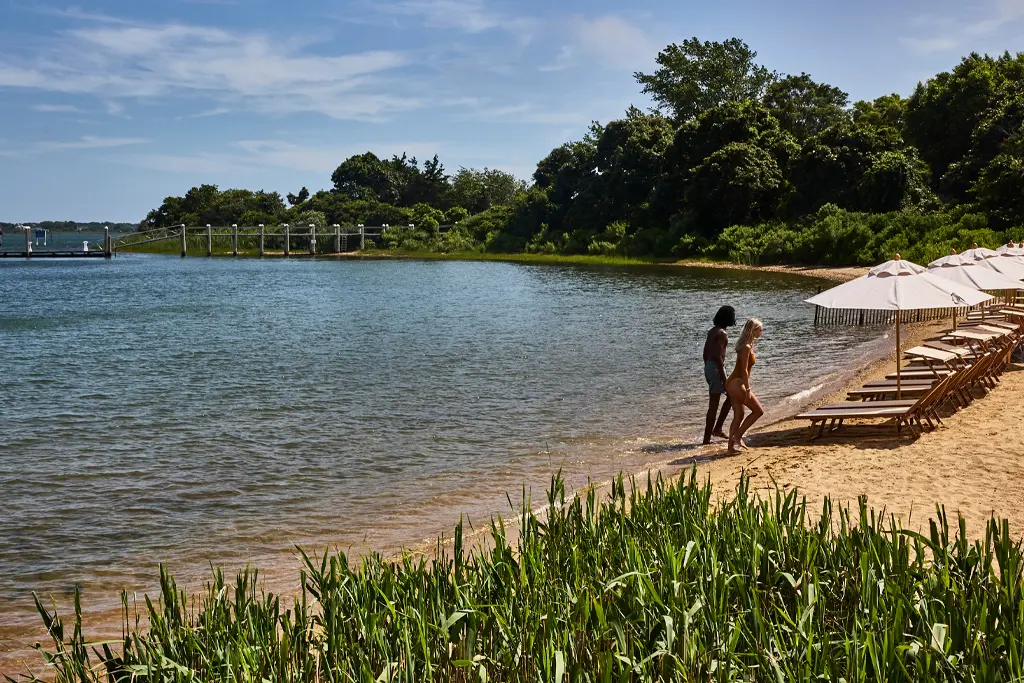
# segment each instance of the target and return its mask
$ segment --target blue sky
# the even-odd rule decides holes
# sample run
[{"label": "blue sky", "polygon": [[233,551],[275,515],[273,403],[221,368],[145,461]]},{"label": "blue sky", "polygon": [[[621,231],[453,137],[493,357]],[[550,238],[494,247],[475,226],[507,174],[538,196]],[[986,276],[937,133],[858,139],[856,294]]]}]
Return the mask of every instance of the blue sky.
[{"label": "blue sky", "polygon": [[438,153],[447,168],[496,166],[528,178],[536,162],[557,144],[583,136],[590,121],[617,118],[630,104],[646,107],[631,73],[651,69],[659,48],[691,36],[714,41],[736,36],[748,41],[768,68],[791,73],[805,71],[862,99],[892,92],[909,94],[917,82],[952,66],[968,51],[1024,50],[1024,0],[863,0],[859,2],[743,0],[523,1],[473,0],[312,0],[291,3],[251,0],[96,0],[78,5],[46,4],[46,0],[0,0],[0,220],[139,220],[166,195],[178,195],[200,182],[285,192],[328,187],[330,172],[347,156],[369,150],[383,156],[404,152],[423,158]]}]

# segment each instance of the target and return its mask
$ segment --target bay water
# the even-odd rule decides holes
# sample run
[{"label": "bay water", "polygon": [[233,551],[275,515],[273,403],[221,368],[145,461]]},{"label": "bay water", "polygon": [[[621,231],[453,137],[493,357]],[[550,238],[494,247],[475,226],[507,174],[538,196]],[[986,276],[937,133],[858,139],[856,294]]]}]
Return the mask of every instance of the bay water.
[{"label": "bay water", "polygon": [[870,334],[856,329],[815,330],[812,308],[802,303],[822,283],[789,275],[715,269],[549,265],[417,260],[213,259],[131,255],[107,260],[0,262],[0,653],[23,653],[25,642],[43,639],[41,622],[30,606],[32,590],[62,603],[80,586],[86,607],[102,614],[117,609],[119,589],[152,590],[160,562],[195,587],[209,574],[210,563],[234,568],[250,563],[297,584],[296,548],[394,552],[450,532],[462,514],[478,527],[520,500],[524,487],[540,502],[552,474],[560,469],[572,487],[665,463],[699,442],[707,399],[700,351],[713,314],[724,303],[765,322],[753,387],[775,413],[794,408],[848,365],[878,349]]}]

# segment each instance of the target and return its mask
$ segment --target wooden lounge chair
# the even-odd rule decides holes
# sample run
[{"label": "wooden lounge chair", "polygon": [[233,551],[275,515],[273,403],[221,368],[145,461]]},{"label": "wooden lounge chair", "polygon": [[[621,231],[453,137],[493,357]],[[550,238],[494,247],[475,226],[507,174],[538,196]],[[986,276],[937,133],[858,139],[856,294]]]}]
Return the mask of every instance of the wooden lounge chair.
[{"label": "wooden lounge chair", "polygon": [[805,419],[810,420],[811,439],[816,439],[823,435],[827,427],[831,432],[839,429],[845,421],[851,419],[892,421],[899,435],[905,425],[916,438],[923,429],[925,421],[933,428],[932,418],[939,418],[935,407],[940,399],[944,397],[947,387],[955,375],[949,375],[929,388],[909,406],[906,401],[899,401],[895,404],[887,402],[850,402],[850,408],[846,404],[826,406],[797,415],[797,419]]}]

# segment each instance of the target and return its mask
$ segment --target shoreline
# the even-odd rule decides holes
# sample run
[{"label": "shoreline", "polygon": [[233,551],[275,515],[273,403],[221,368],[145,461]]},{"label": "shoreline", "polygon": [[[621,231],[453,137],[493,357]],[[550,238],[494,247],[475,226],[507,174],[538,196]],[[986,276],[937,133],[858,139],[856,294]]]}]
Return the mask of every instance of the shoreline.
[{"label": "shoreline", "polygon": [[[867,495],[871,509],[896,516],[906,529],[927,531],[926,520],[935,517],[935,504],[945,505],[951,514],[964,513],[970,538],[982,538],[990,515],[1010,519],[1011,531],[1020,538],[1024,524],[1024,465],[1011,455],[1024,451],[1024,435],[1016,436],[1007,429],[994,453],[974,452],[970,465],[960,462],[982,428],[991,431],[1024,394],[1024,368],[1010,367],[996,390],[944,420],[947,425],[916,440],[896,437],[891,427],[809,441],[805,424],[785,415],[756,426],[747,437],[751,450],[736,456],[725,455],[726,442],[716,441],[709,446],[681,444],[653,465],[620,473],[624,480],[644,489],[648,477],[662,476],[669,481],[692,475],[713,485],[717,500],[734,494],[742,473],[751,478],[751,490],[763,496],[777,486],[783,490],[798,489],[807,502],[808,518],[814,519],[826,494],[836,504],[856,509],[858,495]],[[794,414],[807,406],[842,399],[848,389],[891,371],[895,353],[893,349],[872,359],[858,361],[824,394],[792,406]],[[23,671],[26,663],[37,673],[43,665],[30,650],[31,643],[45,638],[41,625],[36,634],[11,635],[4,644],[15,647],[0,654],[0,670],[9,675]],[[388,562],[406,556],[431,557],[438,547],[452,548],[451,527],[436,538],[412,544],[403,551],[383,555]],[[120,615],[85,612],[85,624],[91,637],[117,635]],[[263,587],[285,597],[296,584],[297,573],[280,568],[263,575]],[[488,524],[477,524],[465,537],[466,550],[480,550],[490,546],[491,536]],[[905,344],[910,345],[948,325],[945,321],[909,325]],[[567,500],[594,490],[599,499],[604,499],[617,477],[567,491]],[[514,547],[518,537],[520,515],[510,515],[502,520],[507,541]],[[548,506],[531,506],[531,514],[543,516]],[[201,590],[201,585],[187,585],[189,592]],[[992,470],[1002,461],[1003,469],[998,474]],[[61,615],[69,619],[66,602]],[[6,671],[7,666],[17,667],[19,671]]]},{"label": "shoreline", "polygon": [[[458,252],[455,253],[367,250],[329,254],[312,255],[301,252],[292,252],[288,258],[300,259],[367,260],[410,260],[443,261],[496,262],[531,264],[635,266],[680,267],[718,269],[785,274],[835,282],[849,281],[867,273],[868,267],[849,266],[798,265],[794,264],[755,266],[730,262],[686,259],[679,260],[617,256],[606,256],[520,253]],[[129,246],[116,253],[178,256],[176,251],[162,251],[132,250]],[[240,250],[238,258],[260,258],[257,252]],[[265,257],[284,258],[284,251],[265,251]],[[213,257],[235,258],[230,252],[214,252]],[[208,258],[203,254],[197,257]]]}]

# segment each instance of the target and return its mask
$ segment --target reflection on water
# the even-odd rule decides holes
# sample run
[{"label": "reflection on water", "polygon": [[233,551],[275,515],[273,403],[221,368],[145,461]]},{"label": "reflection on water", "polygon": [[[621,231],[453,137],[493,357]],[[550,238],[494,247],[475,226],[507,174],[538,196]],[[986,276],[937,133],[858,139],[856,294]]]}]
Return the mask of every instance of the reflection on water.
[{"label": "reflection on water", "polygon": [[813,386],[863,349],[864,331],[836,330],[816,335],[810,309],[799,302],[815,291],[814,282],[786,276],[698,269],[537,266],[495,263],[391,261],[216,260],[128,256],[109,261],[0,263],[0,363],[4,373],[0,418],[0,636],[39,625],[26,600],[32,590],[60,596],[84,585],[87,603],[117,600],[117,587],[151,587],[156,563],[165,561],[182,577],[205,577],[210,563],[293,566],[294,544],[391,550],[422,541],[450,528],[462,511],[478,522],[507,509],[506,492],[515,500],[524,483],[539,494],[558,467],[573,485],[681,457],[700,430],[707,399],[700,350],[713,313],[725,302],[766,322],[753,382],[767,404],[775,404]]}]

